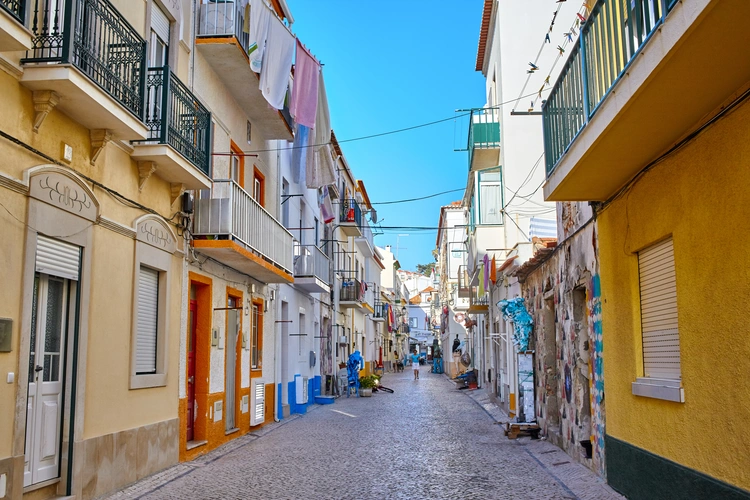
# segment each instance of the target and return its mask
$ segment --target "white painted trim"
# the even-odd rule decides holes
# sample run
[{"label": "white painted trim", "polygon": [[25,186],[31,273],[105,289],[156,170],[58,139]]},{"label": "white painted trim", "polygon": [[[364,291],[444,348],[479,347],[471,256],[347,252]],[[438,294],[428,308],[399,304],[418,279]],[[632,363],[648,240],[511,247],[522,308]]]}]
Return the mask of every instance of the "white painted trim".
[{"label": "white painted trim", "polygon": [[639,377],[632,384],[631,390],[633,395],[676,402],[681,403],[685,403],[684,389],[681,385],[681,380],[660,379],[644,377]]}]

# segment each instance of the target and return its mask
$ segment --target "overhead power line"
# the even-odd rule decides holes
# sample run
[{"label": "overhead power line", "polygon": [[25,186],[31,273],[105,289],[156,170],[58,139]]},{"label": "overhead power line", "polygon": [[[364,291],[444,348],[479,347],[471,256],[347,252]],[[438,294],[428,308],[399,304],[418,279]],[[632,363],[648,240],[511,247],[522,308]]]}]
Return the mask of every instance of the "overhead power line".
[{"label": "overhead power line", "polygon": [[404,203],[422,200],[431,198],[445,194],[451,193],[453,192],[464,191],[465,187],[463,188],[455,189],[436,193],[421,197],[408,199],[388,201],[382,202],[372,202],[371,205],[380,205],[393,204]]}]

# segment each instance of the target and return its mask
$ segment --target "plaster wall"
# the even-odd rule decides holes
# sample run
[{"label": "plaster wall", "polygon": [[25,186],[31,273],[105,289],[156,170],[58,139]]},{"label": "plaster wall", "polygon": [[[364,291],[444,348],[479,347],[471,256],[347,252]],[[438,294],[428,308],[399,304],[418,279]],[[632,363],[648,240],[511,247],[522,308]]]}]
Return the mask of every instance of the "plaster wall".
[{"label": "plaster wall", "polygon": [[[532,74],[526,73],[530,68],[529,63],[534,61],[550,25],[554,10],[542,0],[511,0],[495,2],[496,14],[490,27],[492,35],[486,50],[486,88],[487,104],[494,105],[516,99],[520,96],[535,93],[545,85],[545,79],[552,70],[550,81],[554,82],[561,68],[562,64],[553,65],[558,56],[557,45],[564,44],[564,34],[574,23],[581,2],[567,2],[553,5],[560,8],[550,38],[550,43],[544,45],[536,65],[540,68]],[[507,209],[516,224],[507,220],[504,227],[505,247],[510,248],[517,242],[527,240],[522,233],[529,234],[530,214],[538,204],[545,205],[552,209],[553,205],[544,203],[542,189],[533,190],[545,180],[543,164],[537,165],[543,154],[543,142],[541,116],[512,116],[511,111],[515,110],[524,112],[532,109],[531,100],[535,101],[533,111],[541,111],[542,98],[525,97],[516,103],[505,104],[500,108],[501,134],[501,164],[503,168],[504,197],[506,204],[520,187],[522,195],[533,193],[528,202],[516,198]]]},{"label": "plaster wall", "polygon": [[[750,477],[747,472],[750,444],[745,428],[750,415],[750,387],[743,381],[750,368],[750,342],[745,334],[747,319],[747,299],[750,294],[749,254],[744,239],[750,232],[750,223],[739,208],[750,204],[750,171],[747,166],[750,155],[750,105],[742,104],[689,143],[653,168],[598,216],[605,343],[612,346],[604,355],[607,381],[607,434],[650,452],[744,489],[750,489]],[[630,384],[643,374],[637,251],[671,235],[674,246],[682,383],[686,402],[680,403],[634,396]],[[696,429],[713,429],[709,432],[696,432]]]}]

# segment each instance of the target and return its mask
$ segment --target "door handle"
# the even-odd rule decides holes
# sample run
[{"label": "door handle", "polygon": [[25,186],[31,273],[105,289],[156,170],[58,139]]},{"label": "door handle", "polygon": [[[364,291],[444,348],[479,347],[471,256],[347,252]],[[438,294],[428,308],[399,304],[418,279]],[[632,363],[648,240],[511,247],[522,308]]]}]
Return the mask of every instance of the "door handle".
[{"label": "door handle", "polygon": [[194,383],[194,376],[189,376],[188,379],[188,383]]},{"label": "door handle", "polygon": [[37,365],[35,368],[35,372],[37,372],[37,373],[41,371],[43,371],[44,368],[41,366]]}]

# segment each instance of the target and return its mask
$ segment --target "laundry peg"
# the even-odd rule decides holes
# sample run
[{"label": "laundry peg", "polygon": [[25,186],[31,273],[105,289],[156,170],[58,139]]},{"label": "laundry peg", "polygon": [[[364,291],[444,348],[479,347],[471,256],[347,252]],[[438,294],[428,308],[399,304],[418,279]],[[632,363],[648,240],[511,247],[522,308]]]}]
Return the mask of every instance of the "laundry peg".
[{"label": "laundry peg", "polygon": [[562,55],[563,55],[565,51],[564,48],[563,48],[559,45],[558,44],[557,48],[561,56]]}]

